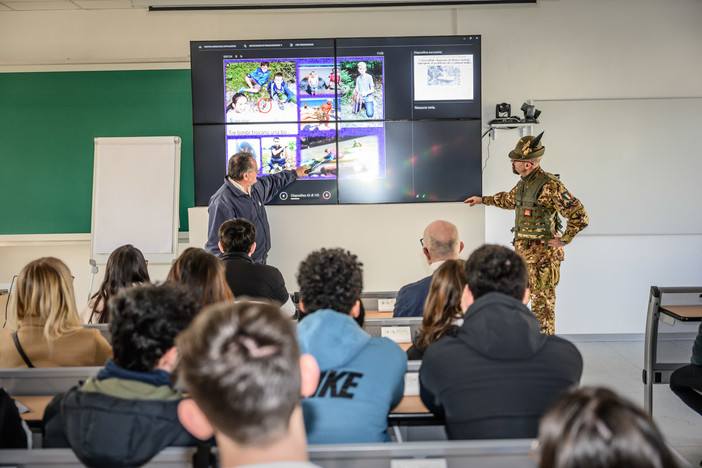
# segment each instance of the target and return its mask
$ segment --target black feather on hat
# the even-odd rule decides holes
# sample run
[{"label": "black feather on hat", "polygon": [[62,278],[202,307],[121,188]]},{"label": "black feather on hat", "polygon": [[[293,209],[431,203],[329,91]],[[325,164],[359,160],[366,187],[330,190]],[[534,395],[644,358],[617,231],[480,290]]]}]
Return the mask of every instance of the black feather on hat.
[{"label": "black feather on hat", "polygon": [[545,153],[545,148],[541,143],[541,139],[544,133],[543,130],[537,137],[530,136],[526,136],[520,139],[516,145],[514,150],[509,153],[509,158],[516,160],[527,160],[540,157]]}]

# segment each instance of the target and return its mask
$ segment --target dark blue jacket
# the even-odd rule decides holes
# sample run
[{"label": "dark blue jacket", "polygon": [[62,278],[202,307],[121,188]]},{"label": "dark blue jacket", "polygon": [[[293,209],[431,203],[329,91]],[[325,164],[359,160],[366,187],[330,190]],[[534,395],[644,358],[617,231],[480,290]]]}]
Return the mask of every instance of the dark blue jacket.
[{"label": "dark blue jacket", "polygon": [[398,291],[393,313],[393,317],[421,317],[423,314],[423,307],[429,292],[431,281],[433,276],[428,276],[416,282],[404,286]]},{"label": "dark blue jacket", "polygon": [[297,174],[293,169],[262,177],[250,188],[251,196],[236,188],[226,177],[224,183],[210,199],[209,204],[208,239],[205,249],[218,256],[222,255],[218,246],[219,239],[218,232],[219,228],[224,221],[236,218],[243,218],[252,222],[256,228],[256,249],[252,256],[253,260],[260,263],[264,263],[271,246],[270,230],[265,208],[265,204],[272,200],[284,187],[297,179]]}]

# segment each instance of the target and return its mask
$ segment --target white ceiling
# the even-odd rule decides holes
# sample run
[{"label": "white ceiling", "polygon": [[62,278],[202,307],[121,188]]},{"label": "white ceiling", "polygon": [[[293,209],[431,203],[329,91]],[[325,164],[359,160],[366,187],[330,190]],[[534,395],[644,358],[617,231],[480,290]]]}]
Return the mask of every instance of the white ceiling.
[{"label": "white ceiling", "polygon": [[120,8],[129,9],[133,8],[131,0],[0,0],[0,10],[5,11],[13,10],[20,11],[60,10],[83,10],[106,9],[113,9]]},{"label": "white ceiling", "polygon": [[[308,6],[318,4],[322,8],[329,5],[336,5],[353,6],[355,2],[341,2],[337,0],[205,0],[0,0],[0,11],[31,11],[54,10],[83,10],[148,8],[149,6],[162,7],[183,7],[236,5],[238,7],[252,5],[256,7],[280,8],[294,8],[302,3]],[[398,3],[404,6],[415,3],[430,5],[434,2],[445,3],[440,0],[363,0],[358,3],[365,7],[378,3],[386,5],[393,3]],[[496,4],[505,3],[535,2],[538,0],[482,0],[482,1]],[[467,4],[476,0],[448,0],[461,4]]]}]

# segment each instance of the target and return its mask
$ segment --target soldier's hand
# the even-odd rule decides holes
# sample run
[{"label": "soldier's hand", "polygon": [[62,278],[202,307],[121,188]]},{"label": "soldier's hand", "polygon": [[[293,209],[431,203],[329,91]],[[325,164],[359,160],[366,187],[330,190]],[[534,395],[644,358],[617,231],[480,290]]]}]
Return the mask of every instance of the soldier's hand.
[{"label": "soldier's hand", "polygon": [[563,247],[566,245],[561,242],[560,237],[562,237],[557,235],[553,238],[548,240],[548,246],[551,247]]},{"label": "soldier's hand", "polygon": [[477,204],[481,204],[483,203],[482,198],[483,197],[473,196],[464,201],[464,203],[468,203],[470,205],[468,206],[473,206]]}]

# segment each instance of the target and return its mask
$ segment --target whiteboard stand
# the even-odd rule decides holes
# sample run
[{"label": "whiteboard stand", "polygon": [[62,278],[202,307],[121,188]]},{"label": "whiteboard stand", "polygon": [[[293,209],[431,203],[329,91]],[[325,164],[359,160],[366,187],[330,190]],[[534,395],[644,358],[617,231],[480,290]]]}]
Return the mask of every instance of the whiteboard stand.
[{"label": "whiteboard stand", "polygon": [[179,222],[178,218],[181,138],[173,136],[167,137],[141,137],[95,138],[92,220],[91,231],[91,263],[105,264],[112,251],[125,244],[132,244],[142,252],[147,261],[159,264],[171,264],[177,256]]}]

